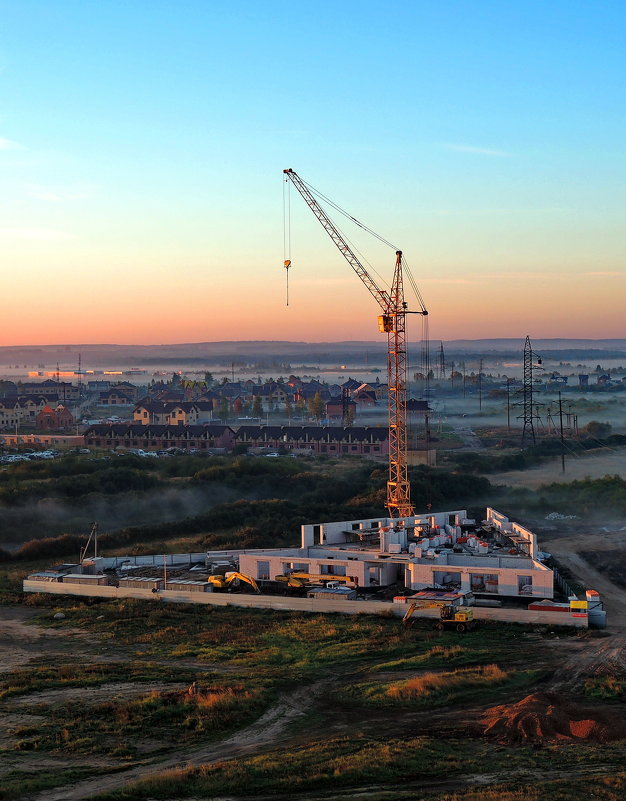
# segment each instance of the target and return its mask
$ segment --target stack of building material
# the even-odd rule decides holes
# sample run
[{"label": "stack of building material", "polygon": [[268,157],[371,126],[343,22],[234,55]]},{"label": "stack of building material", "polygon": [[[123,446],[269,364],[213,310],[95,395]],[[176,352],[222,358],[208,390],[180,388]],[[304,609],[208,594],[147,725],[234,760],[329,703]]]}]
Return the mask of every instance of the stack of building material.
[{"label": "stack of building material", "polygon": [[107,575],[97,574],[92,575],[88,574],[68,574],[63,576],[62,581],[65,584],[93,585],[104,586],[109,584]]},{"label": "stack of building material", "polygon": [[129,577],[119,579],[119,588],[128,588],[159,591],[163,589],[163,578],[141,577]]},{"label": "stack of building material", "polygon": [[201,581],[186,579],[174,579],[168,580],[165,590],[173,590],[191,592],[212,592],[213,588],[210,582]]}]

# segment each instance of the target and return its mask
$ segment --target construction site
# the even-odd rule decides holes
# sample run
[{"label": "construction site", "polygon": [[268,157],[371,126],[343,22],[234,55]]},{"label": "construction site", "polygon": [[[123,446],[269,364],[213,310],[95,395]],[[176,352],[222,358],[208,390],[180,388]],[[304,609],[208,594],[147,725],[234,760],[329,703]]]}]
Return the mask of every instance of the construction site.
[{"label": "construction site", "polygon": [[[475,616],[519,622],[555,622],[580,627],[589,625],[589,606],[594,624],[604,626],[604,613],[598,596],[580,598],[571,594],[554,601],[554,572],[541,561],[535,534],[489,507],[483,520],[468,519],[466,509],[415,515],[408,476],[407,353],[407,318],[414,313],[422,318],[422,352],[428,355],[428,312],[413,276],[403,260],[402,251],[329,201],[333,208],[396,252],[393,276],[388,289],[376,278],[319,202],[324,197],[291,169],[285,169],[285,266],[287,283],[291,266],[289,188],[293,185],[341,254],[377,304],[379,332],[386,335],[389,458],[386,500],[387,517],[303,525],[300,548],[237,551],[219,579],[212,573],[204,581],[192,576],[174,573],[174,557],[163,556],[163,577],[135,573],[139,565],[126,558],[98,558],[94,541],[94,558],[66,568],[33,573],[23,582],[25,591],[141,597],[151,597],[211,603],[214,590],[229,590],[233,583],[251,587],[259,597],[265,589],[264,599],[246,599],[246,605],[268,606],[267,598],[280,589],[306,593],[308,608],[292,597],[293,608],[320,611],[373,612],[385,610],[371,604],[391,603],[397,614],[404,614],[402,605],[410,602],[413,615],[440,615],[442,620],[457,613],[457,605],[481,607]],[[191,554],[181,556],[194,571],[215,570],[210,558]],[[405,296],[405,274],[419,308],[411,310]],[[533,426],[532,393],[524,408]],[[132,578],[120,575],[121,568],[134,571]],[[280,600],[280,608],[289,608],[287,600]],[[169,559],[171,576],[166,576]],[[513,608],[502,609],[505,602]]]},{"label": "construction site", "polygon": [[[622,767],[624,640],[603,607],[620,612],[614,586],[597,572],[593,587],[563,576],[547,548],[552,542],[489,505],[434,510],[422,496],[415,505],[411,495],[407,391],[406,303],[402,252],[396,249],[392,289],[382,289],[317,202],[313,190],[289,169],[285,179],[294,185],[377,303],[379,331],[387,337],[388,469],[380,472],[380,515],[316,522],[304,513],[299,539],[281,547],[233,547],[169,553],[101,546],[95,523],[75,559],[31,570],[20,583],[27,602],[0,612],[5,657],[0,706],[8,725],[0,755],[0,775],[12,797],[34,801],[78,801],[95,797],[177,798],[323,798],[333,801],[364,795],[385,799],[476,799],[475,786],[484,798],[545,800],[532,794],[538,782],[568,801],[601,770],[608,774]],[[533,440],[535,411],[531,391],[524,396],[524,436]],[[425,354],[428,350],[428,313],[417,291]],[[273,531],[261,531],[265,541],[286,543]],[[550,758],[538,768],[537,748]],[[299,474],[305,483],[317,477],[311,472]],[[507,795],[512,782],[522,794]]]}]

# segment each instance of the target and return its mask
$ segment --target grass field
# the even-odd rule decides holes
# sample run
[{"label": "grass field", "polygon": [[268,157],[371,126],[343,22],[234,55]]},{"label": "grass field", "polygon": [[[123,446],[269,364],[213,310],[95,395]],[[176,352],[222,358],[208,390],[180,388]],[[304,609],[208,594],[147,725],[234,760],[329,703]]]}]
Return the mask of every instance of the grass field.
[{"label": "grass field", "polygon": [[[432,631],[424,621],[407,631],[394,619],[364,616],[318,615],[172,604],[163,606],[132,600],[93,603],[40,596],[25,609],[24,640],[31,631],[41,645],[25,655],[20,667],[0,673],[0,712],[8,724],[0,743],[0,799],[43,799],[49,787],[62,787],[67,800],[97,796],[129,799],[238,798],[273,795],[332,798],[335,791],[344,799],[351,788],[368,787],[368,798],[399,798],[412,787],[412,798],[472,800],[469,777],[489,771],[491,784],[513,769],[522,780],[537,762],[534,746],[507,747],[482,738],[475,725],[481,709],[515,700],[544,685],[563,657],[552,646],[554,634],[517,626],[486,625],[475,635]],[[545,776],[559,794],[562,771],[612,771],[624,758],[623,744],[551,744],[544,744],[542,755],[559,777]],[[621,703],[621,683],[586,683],[586,696],[613,708]],[[607,801],[618,798],[616,787],[598,782]],[[533,784],[536,801],[548,798]],[[57,610],[66,614],[63,620],[52,619]],[[512,801],[517,790],[506,785]]]}]

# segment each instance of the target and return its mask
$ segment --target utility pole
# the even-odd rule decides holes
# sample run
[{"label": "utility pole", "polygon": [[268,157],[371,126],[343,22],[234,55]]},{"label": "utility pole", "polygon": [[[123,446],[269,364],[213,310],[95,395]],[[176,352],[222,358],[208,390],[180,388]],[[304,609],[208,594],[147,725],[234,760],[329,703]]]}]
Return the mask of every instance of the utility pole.
[{"label": "utility pole", "polygon": [[559,408],[560,431],[561,453],[562,472],[565,473],[565,448],[563,426],[563,415],[562,404],[561,391],[558,392]]},{"label": "utility pole", "polygon": [[507,431],[510,435],[511,428],[510,423],[510,385],[511,379],[507,377],[507,385],[506,383],[507,391]]}]

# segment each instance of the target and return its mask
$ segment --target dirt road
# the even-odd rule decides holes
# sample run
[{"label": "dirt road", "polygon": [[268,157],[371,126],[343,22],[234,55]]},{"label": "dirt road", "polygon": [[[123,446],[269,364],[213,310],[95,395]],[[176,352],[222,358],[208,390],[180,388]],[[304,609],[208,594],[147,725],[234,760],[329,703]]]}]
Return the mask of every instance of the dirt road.
[{"label": "dirt road", "polygon": [[565,483],[586,478],[601,478],[607,475],[626,475],[626,448],[608,449],[603,448],[577,456],[566,455],[566,471],[562,472],[560,458],[556,458],[536,467],[524,470],[503,472],[495,476],[486,476],[496,483],[515,487],[520,486],[535,489],[542,485],[555,482],[560,483]]},{"label": "dirt road", "polygon": [[604,574],[597,570],[581,556],[581,552],[596,550],[621,552],[626,544],[626,532],[594,532],[573,535],[561,534],[541,541],[541,548],[551,554],[587,587],[598,591],[607,613],[607,621],[610,628],[621,630],[626,629],[626,590],[614,583]]},{"label": "dirt road", "polygon": [[0,651],[2,657],[0,661],[0,672],[7,672],[17,669],[27,663],[34,657],[40,656],[44,653],[59,652],[64,651],[68,643],[68,637],[73,639],[73,654],[76,655],[76,647],[75,638],[83,637],[83,633],[75,630],[67,629],[58,630],[48,629],[34,625],[27,625],[27,621],[39,614],[41,610],[31,610],[24,607],[10,606],[0,606]]},{"label": "dirt road", "polygon": [[304,714],[324,688],[326,682],[319,682],[282,696],[275,705],[251,725],[220,742],[173,752],[165,759],[136,766],[121,772],[83,781],[73,786],[43,792],[29,796],[27,801],[81,801],[100,793],[112,791],[140,778],[183,766],[196,765],[228,760],[248,756],[268,748],[275,749],[279,744],[287,726],[298,717]]}]

